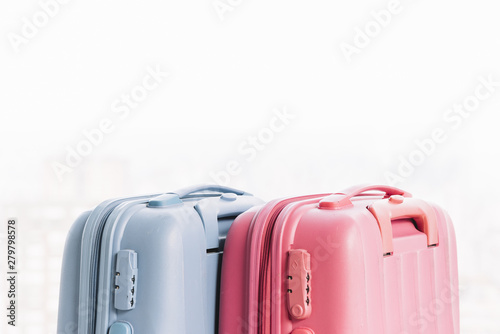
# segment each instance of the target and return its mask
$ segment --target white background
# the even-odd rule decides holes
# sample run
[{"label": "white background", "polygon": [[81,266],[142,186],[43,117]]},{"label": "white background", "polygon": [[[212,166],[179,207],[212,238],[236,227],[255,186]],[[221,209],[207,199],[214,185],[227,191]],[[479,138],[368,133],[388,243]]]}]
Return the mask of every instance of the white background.
[{"label": "white background", "polygon": [[[289,195],[337,191],[354,184],[366,182],[387,183],[387,172],[397,173],[402,159],[421,158],[397,184],[417,196],[445,206],[455,221],[459,251],[462,333],[500,333],[500,224],[498,212],[500,91],[499,86],[458,125],[444,119],[448,109],[473,97],[481,77],[500,81],[500,8],[497,1],[402,0],[388,23],[378,31],[372,13],[389,7],[389,1],[300,1],[227,0],[218,2],[232,8],[220,16],[212,1],[73,1],[52,8],[53,15],[44,22],[42,1],[3,1],[0,5],[0,185],[1,221],[12,215],[20,219],[20,294],[18,333],[55,333],[59,272],[65,234],[79,213],[110,197],[170,191],[194,183],[214,182],[209,174],[223,171],[231,160],[240,162],[228,183],[268,199]],[[158,67],[171,74],[124,118],[113,112],[112,104],[141,85],[148,68]],[[56,163],[65,164],[67,153],[86,140],[82,132],[97,128],[104,118],[114,123],[113,132],[104,135],[60,181],[53,169]],[[372,30],[368,45],[359,48],[349,62],[341,50],[342,43],[353,44],[358,30],[369,26]],[[437,127],[446,131],[446,141],[428,146],[427,154],[419,153],[416,141],[425,141]],[[295,116],[280,132],[268,132],[276,108]],[[249,136],[260,136],[265,142],[253,156],[240,154],[238,146],[249,147]],[[38,15],[39,28],[24,36],[25,25]],[[15,51],[13,36],[25,38]],[[1,316],[0,332],[5,330],[5,316]],[[3,278],[0,285],[2,299],[6,290]]]}]

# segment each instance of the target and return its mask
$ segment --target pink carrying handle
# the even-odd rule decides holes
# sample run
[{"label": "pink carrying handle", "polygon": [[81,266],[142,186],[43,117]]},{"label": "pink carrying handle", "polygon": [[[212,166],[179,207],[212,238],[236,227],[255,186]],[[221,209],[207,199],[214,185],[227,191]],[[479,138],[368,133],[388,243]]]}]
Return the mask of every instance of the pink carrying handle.
[{"label": "pink carrying handle", "polygon": [[385,192],[386,197],[394,195],[400,195],[406,197],[411,197],[411,194],[401,189],[389,186],[381,185],[358,185],[346,189],[340,193],[336,193],[327,197],[320,201],[319,208],[324,209],[341,209],[347,207],[352,206],[351,198],[358,196],[365,192],[370,191],[376,191]]},{"label": "pink carrying handle", "polygon": [[405,198],[401,196],[392,196],[388,199],[376,201],[367,208],[374,216],[378,222],[382,238],[383,254],[388,255],[393,253],[393,243],[392,220],[410,218],[415,220],[418,229],[427,235],[427,244],[429,247],[437,245],[439,240],[438,235],[437,218],[434,209],[426,202],[419,199],[409,198]]}]

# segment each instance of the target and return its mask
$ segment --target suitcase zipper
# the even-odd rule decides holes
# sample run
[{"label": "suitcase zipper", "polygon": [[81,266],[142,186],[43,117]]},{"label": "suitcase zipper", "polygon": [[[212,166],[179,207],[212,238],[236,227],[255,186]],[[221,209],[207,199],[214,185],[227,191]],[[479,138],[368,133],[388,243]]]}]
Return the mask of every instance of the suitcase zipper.
[{"label": "suitcase zipper", "polygon": [[[121,311],[128,311],[136,308],[137,292],[138,268],[137,260],[139,255],[133,250],[129,249],[123,250],[116,247],[114,238],[116,229],[120,221],[127,222],[131,214],[130,209],[138,205],[147,203],[148,199],[135,200],[125,201],[115,208],[107,220],[102,233],[101,239],[99,263],[98,275],[97,292],[98,296],[106,296],[99,303],[96,308],[95,325],[95,334],[101,334],[108,333],[108,329],[110,322],[110,314],[112,308]],[[108,295],[107,291],[111,291]]]},{"label": "suitcase zipper", "polygon": [[[284,200],[278,203],[275,203],[273,209],[264,223],[266,225],[264,234],[261,236],[262,240],[261,249],[259,253],[259,261],[255,263],[260,263],[258,278],[258,296],[257,305],[251,305],[251,307],[257,306],[257,334],[268,334],[272,333],[271,322],[271,309],[273,302],[271,293],[272,289],[272,262],[274,243],[274,233],[276,233],[276,222],[285,208],[294,203],[306,200],[320,199],[328,195],[312,195]],[[251,324],[252,319],[249,319]]]},{"label": "suitcase zipper", "polygon": [[[265,334],[280,333],[284,330],[291,330],[291,328],[282,328],[282,321],[285,317],[292,321],[291,326],[299,320],[303,320],[309,317],[312,311],[311,283],[313,279],[310,267],[310,254],[305,249],[293,249],[294,237],[301,216],[316,206],[325,195],[302,199],[287,206],[286,210],[282,211],[274,225],[274,231],[271,243],[271,255],[270,264],[272,268],[269,280],[271,285],[270,290],[274,291],[273,296],[275,300],[271,304],[271,312],[274,316],[270,324],[269,331]],[[292,334],[313,334],[312,330],[301,328],[292,330]]]},{"label": "suitcase zipper", "polygon": [[[87,277],[81,277],[82,280],[81,285],[86,283],[88,287],[88,292],[87,296],[79,296],[84,298],[84,302],[82,306],[86,307],[87,311],[87,318],[86,325],[83,329],[79,324],[79,334],[91,334],[95,333],[95,325],[97,306],[97,288],[99,260],[99,255],[100,253],[102,233],[107,220],[116,206],[114,206],[105,211],[97,226],[97,230],[91,243],[90,252],[91,252],[90,259],[90,264]],[[83,321],[85,319],[79,319]]]},{"label": "suitcase zipper", "polygon": [[78,328],[78,334],[95,334],[96,330],[96,326],[98,294],[99,266],[99,260],[101,249],[103,231],[107,221],[111,214],[118,206],[126,201],[151,198],[158,195],[142,196],[112,200],[103,203],[96,208],[87,221],[82,239],[82,249],[89,249],[90,254],[83,250],[81,256],[80,279],[79,309]]},{"label": "suitcase zipper", "polygon": [[272,233],[273,235],[274,226],[277,219],[282,210],[286,207],[288,203],[279,206],[268,221],[265,234],[263,238],[261,257],[261,265],[259,277],[259,300],[258,304],[261,308],[258,313],[259,315],[258,323],[260,324],[258,334],[270,333],[270,307],[268,307],[270,293],[269,289],[271,276],[270,268]]}]

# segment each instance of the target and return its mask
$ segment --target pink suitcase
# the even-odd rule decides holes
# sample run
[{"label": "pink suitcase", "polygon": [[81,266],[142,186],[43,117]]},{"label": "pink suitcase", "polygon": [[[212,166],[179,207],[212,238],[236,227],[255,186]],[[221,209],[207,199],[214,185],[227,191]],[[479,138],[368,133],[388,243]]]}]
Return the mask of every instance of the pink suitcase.
[{"label": "pink suitcase", "polygon": [[222,270],[220,310],[220,334],[454,334],[459,332],[458,278],[455,235],[450,217],[437,206],[412,197],[406,191],[386,186],[359,186],[332,195],[316,195],[276,200],[242,214],[231,227],[226,244]]}]

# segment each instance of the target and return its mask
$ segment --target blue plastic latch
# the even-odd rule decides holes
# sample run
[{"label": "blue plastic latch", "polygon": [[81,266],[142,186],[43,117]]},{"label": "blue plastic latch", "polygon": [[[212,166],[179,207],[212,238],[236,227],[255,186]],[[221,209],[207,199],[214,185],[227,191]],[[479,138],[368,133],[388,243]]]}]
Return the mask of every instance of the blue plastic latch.
[{"label": "blue plastic latch", "polygon": [[222,199],[220,200],[230,201],[234,201],[239,197],[236,194],[232,193],[223,193],[220,198]]},{"label": "blue plastic latch", "polygon": [[132,326],[128,323],[119,321],[120,322],[116,322],[110,327],[109,332],[108,334],[133,334],[133,330]]},{"label": "blue plastic latch", "polygon": [[182,204],[181,200],[177,194],[168,193],[156,197],[150,200],[148,206],[151,207],[165,207],[177,204]]}]

